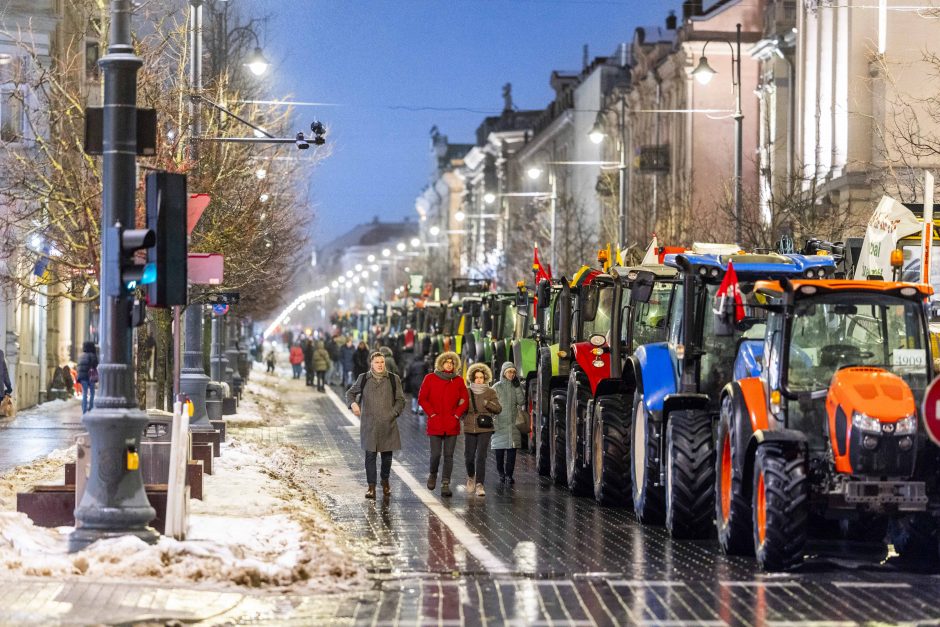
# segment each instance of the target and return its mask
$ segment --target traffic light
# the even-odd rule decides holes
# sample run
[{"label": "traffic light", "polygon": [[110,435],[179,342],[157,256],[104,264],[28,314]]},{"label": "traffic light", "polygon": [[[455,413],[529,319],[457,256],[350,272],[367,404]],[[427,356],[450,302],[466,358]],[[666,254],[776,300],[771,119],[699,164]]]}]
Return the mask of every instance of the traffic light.
[{"label": "traffic light", "polygon": [[156,245],[148,250],[148,261],[154,264],[156,272],[155,280],[147,286],[148,306],[162,308],[187,304],[187,264],[188,250],[187,205],[188,201],[186,175],[163,172],[153,172],[146,176],[146,213],[147,227],[156,234]]},{"label": "traffic light", "polygon": [[108,228],[105,235],[108,240],[106,248],[108,256],[106,262],[112,268],[116,267],[117,271],[108,273],[107,294],[112,297],[121,297],[133,292],[138,286],[154,281],[156,268],[148,263],[139,263],[135,258],[135,253],[140,250],[147,250],[154,246],[156,240],[154,232],[149,229],[126,229],[119,223],[115,223],[112,227]]}]

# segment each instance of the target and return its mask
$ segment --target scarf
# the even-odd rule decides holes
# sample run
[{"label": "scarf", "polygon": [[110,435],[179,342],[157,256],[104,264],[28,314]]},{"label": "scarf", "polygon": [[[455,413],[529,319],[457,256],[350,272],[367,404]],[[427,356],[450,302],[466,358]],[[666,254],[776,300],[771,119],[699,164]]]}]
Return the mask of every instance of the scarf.
[{"label": "scarf", "polygon": [[375,378],[384,378],[388,376],[388,370],[384,370],[383,372],[379,373],[374,370],[375,369],[370,369],[371,374]]},{"label": "scarf", "polygon": [[458,376],[455,370],[449,373],[444,371],[439,370],[435,370],[435,375],[445,380],[451,380]]},{"label": "scarf", "polygon": [[478,394],[482,394],[485,390],[489,388],[488,384],[482,383],[470,383],[470,388],[472,392]]}]

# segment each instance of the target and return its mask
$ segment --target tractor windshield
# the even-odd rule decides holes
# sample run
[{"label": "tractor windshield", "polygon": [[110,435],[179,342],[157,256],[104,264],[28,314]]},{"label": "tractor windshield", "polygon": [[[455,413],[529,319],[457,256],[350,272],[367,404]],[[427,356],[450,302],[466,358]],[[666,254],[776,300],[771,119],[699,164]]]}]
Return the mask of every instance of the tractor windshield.
[{"label": "tractor windshield", "polygon": [[[648,301],[644,303],[637,303],[633,313],[634,317],[633,346],[637,346],[665,341],[666,337],[668,313],[676,283],[658,281],[654,283],[652,292]],[[626,329],[627,319],[624,317],[624,332]]]},{"label": "tractor windshield", "polygon": [[766,327],[766,310],[759,307],[751,285],[742,283],[744,306],[744,318],[739,324],[723,324],[720,316],[715,314],[715,309],[720,306],[721,300],[717,295],[719,284],[707,284],[704,316],[702,328],[702,347],[700,391],[710,393],[719,391],[724,385],[733,380],[734,365],[740,340],[763,339]]},{"label": "tractor windshield", "polygon": [[613,300],[615,289],[613,284],[603,284],[601,285],[593,285],[587,291],[583,307],[584,315],[582,336],[585,340],[597,333],[609,338]]},{"label": "tractor windshield", "polygon": [[502,316],[500,333],[499,331],[498,339],[508,339],[512,338],[517,320],[517,308],[515,303],[507,302],[504,306],[504,312]]},{"label": "tractor windshield", "polygon": [[882,368],[904,378],[918,399],[929,381],[928,362],[929,344],[925,335],[922,306],[916,302],[882,294],[838,292],[799,300],[795,305],[791,323],[787,375],[787,387],[794,392],[818,391],[828,388],[833,375],[839,369],[850,366],[869,366]]}]

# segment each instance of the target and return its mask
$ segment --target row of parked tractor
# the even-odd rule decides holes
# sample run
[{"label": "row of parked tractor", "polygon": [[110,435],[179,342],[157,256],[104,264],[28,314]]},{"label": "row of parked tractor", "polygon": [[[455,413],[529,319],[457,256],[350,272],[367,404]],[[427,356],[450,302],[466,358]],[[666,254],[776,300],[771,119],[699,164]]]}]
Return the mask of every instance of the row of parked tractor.
[{"label": "row of parked tractor", "polygon": [[532,423],[530,442],[538,472],[579,496],[593,497],[603,506],[632,507],[641,524],[664,525],[674,538],[716,537],[723,553],[754,555],[761,568],[775,572],[801,564],[810,532],[840,533],[849,539],[890,541],[901,556],[937,553],[937,519],[940,514],[940,450],[925,436],[918,407],[935,369],[928,317],[929,285],[879,280],[847,280],[842,260],[829,254],[750,253],[710,244],[690,249],[659,249],[653,261],[634,267],[613,266],[603,250],[597,265],[511,293],[490,293],[469,284],[453,287],[463,297],[454,302],[423,302],[417,309],[400,311],[398,340],[418,357],[455,349],[467,363],[485,362],[495,370],[505,361],[514,361],[525,385]]}]

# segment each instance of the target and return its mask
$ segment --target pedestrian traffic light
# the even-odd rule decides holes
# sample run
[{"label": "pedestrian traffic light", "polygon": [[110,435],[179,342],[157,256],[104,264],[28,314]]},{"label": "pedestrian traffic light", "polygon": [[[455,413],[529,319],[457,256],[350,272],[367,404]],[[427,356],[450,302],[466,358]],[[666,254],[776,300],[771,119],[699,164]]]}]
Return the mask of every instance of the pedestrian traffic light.
[{"label": "pedestrian traffic light", "polygon": [[106,230],[107,241],[105,248],[107,256],[106,261],[112,270],[107,275],[107,296],[119,298],[135,290],[138,286],[152,282],[155,278],[156,268],[148,263],[141,263],[135,259],[135,252],[152,248],[156,241],[154,232],[149,229],[126,229],[118,222]]},{"label": "pedestrian traffic light", "polygon": [[155,280],[147,287],[147,301],[149,306],[163,308],[187,303],[188,278],[187,273],[188,242],[187,213],[187,184],[185,175],[165,172],[153,172],[146,176],[146,206],[147,226],[156,234],[156,243],[148,252],[148,261],[154,264],[156,273]]}]

